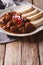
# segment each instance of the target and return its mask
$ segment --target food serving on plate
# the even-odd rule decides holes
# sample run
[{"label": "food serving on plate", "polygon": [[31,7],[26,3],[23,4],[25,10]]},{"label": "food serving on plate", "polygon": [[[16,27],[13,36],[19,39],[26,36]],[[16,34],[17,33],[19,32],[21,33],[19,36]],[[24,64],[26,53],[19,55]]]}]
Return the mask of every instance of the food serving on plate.
[{"label": "food serving on plate", "polygon": [[32,7],[29,8],[21,10],[17,9],[19,10],[16,10],[16,12],[9,12],[5,13],[1,18],[0,16],[0,27],[6,31],[12,33],[14,33],[19,34],[17,33],[21,34],[33,32],[37,27],[43,24],[43,10],[42,12],[38,11],[39,10]]},{"label": "food serving on plate", "polygon": [[5,14],[0,18],[0,23],[1,25],[0,26],[5,30],[9,32],[16,33],[28,33],[34,31],[36,29],[30,22],[30,20],[23,17],[19,14],[15,12],[9,12]]}]

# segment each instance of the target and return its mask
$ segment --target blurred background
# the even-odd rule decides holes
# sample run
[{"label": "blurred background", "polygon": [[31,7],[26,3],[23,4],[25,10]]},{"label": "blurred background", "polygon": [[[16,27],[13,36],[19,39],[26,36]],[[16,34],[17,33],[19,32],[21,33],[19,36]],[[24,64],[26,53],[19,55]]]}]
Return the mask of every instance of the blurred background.
[{"label": "blurred background", "polygon": [[17,2],[22,1],[24,0],[0,0],[0,9],[5,9],[3,8],[11,6],[15,4],[14,2],[19,1]]}]

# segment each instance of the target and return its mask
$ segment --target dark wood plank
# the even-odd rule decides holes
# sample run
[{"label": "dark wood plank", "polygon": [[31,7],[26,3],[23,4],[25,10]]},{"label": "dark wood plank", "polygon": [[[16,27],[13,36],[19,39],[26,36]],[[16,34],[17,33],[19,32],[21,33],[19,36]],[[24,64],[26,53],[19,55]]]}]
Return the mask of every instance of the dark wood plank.
[{"label": "dark wood plank", "polygon": [[[38,36],[38,41],[39,49],[39,53],[40,57],[39,55],[40,59],[40,64],[43,65],[43,31],[41,31],[40,33],[39,31],[37,38]],[[33,0],[33,4],[35,5],[43,10],[43,0]]]},{"label": "dark wood plank", "polygon": [[13,42],[6,45],[6,49],[5,60],[4,65],[21,65],[21,44],[22,44],[20,40],[19,41]]},{"label": "dark wood plank", "polygon": [[1,45],[0,43],[0,65],[3,65],[4,63],[5,51],[5,45]]},{"label": "dark wood plank", "polygon": [[38,33],[38,40],[39,50],[40,60],[40,64],[43,65],[43,31],[42,31]]},{"label": "dark wood plank", "polygon": [[[33,36],[26,38],[24,38],[24,45],[22,47],[22,65],[39,65],[39,64],[38,51],[37,44],[35,40],[35,37],[31,37]],[[33,38],[33,39],[32,40],[32,38]]]}]

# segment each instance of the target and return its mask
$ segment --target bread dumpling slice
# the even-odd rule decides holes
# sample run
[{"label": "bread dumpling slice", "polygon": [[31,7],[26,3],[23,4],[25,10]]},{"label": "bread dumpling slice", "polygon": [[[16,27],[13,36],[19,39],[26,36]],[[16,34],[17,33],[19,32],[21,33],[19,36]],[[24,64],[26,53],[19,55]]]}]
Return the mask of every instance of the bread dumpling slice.
[{"label": "bread dumpling slice", "polygon": [[17,9],[16,12],[20,14],[24,14],[33,10],[34,9],[31,5],[31,7],[22,7]]}]

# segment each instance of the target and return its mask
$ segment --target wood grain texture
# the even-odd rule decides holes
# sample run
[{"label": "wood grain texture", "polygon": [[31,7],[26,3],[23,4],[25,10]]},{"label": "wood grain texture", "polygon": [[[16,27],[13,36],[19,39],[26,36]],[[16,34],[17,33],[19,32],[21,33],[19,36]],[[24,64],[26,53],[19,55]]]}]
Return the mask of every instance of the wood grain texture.
[{"label": "wood grain texture", "polygon": [[38,36],[38,40],[39,50],[40,60],[40,64],[43,65],[43,31],[42,31],[40,32],[39,32]]},{"label": "wood grain texture", "polygon": [[33,0],[33,4],[38,7],[42,9],[43,11],[43,0]]},{"label": "wood grain texture", "polygon": [[22,44],[20,40],[19,41],[13,42],[6,45],[6,49],[5,60],[4,65],[21,65],[21,44]]},{"label": "wood grain texture", "polygon": [[[40,64],[43,65],[43,31],[39,32],[37,36],[38,36],[38,41],[37,39],[39,47],[39,52]],[[43,11],[43,0],[33,0],[33,4],[38,7],[42,9]]]},{"label": "wood grain texture", "polygon": [[0,43],[0,65],[3,65],[4,63],[4,59],[5,49],[5,45],[1,45]]},{"label": "wood grain texture", "polygon": [[[22,47],[22,65],[39,65],[39,64],[38,51],[37,44],[35,40],[36,40],[35,37],[31,37],[33,36],[29,37],[27,38],[29,39],[25,38],[24,39],[24,43]],[[32,40],[32,38],[33,38],[33,39]]]}]

